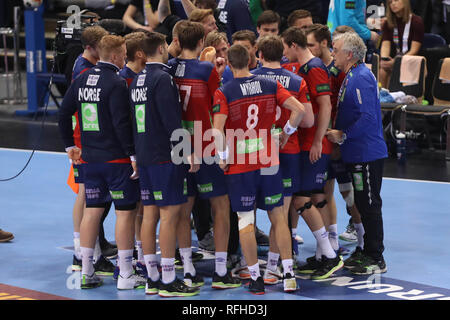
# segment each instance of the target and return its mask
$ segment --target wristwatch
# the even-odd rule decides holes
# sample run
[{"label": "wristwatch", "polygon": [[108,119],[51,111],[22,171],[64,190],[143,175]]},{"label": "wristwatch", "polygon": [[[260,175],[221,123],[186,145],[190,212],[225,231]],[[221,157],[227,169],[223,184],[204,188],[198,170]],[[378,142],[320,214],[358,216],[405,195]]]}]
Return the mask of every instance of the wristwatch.
[{"label": "wristwatch", "polygon": [[343,132],[342,137],[340,142],[338,142],[338,145],[342,145],[346,139],[347,137],[345,133],[344,134]]}]

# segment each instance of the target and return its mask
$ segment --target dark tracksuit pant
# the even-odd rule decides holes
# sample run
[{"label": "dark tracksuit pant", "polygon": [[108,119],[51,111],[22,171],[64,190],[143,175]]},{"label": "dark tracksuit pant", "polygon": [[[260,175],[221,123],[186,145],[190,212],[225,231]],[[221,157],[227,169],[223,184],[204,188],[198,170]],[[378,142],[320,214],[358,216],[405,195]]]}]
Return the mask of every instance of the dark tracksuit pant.
[{"label": "dark tracksuit pant", "polygon": [[362,222],[365,230],[364,241],[364,253],[371,257],[377,261],[383,258],[382,254],[384,250],[383,240],[384,236],[382,213],[382,200],[380,195],[383,175],[384,159],[381,159],[366,163],[346,164],[352,175],[352,181],[354,189],[355,204],[361,215]]}]

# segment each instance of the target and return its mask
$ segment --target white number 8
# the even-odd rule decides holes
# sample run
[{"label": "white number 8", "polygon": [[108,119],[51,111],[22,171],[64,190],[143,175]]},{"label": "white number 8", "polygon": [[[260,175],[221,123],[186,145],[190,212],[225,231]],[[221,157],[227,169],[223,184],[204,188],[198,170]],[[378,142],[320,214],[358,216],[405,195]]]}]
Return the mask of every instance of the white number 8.
[{"label": "white number 8", "polygon": [[246,123],[248,130],[254,129],[257,125],[258,121],[258,112],[259,110],[257,105],[255,104],[251,104],[248,108],[248,118]]}]

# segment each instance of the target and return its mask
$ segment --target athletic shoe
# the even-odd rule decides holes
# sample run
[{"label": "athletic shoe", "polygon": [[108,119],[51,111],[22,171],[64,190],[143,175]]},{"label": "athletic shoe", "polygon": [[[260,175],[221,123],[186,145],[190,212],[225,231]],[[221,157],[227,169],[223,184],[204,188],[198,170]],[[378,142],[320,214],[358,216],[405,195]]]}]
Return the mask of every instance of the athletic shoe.
[{"label": "athletic shoe", "polygon": [[148,272],[147,274],[147,269],[145,263],[140,263],[142,262],[137,261],[135,267],[134,266],[135,272],[135,273],[141,276],[142,277],[147,278]]},{"label": "athletic shoe", "polygon": [[293,253],[293,258],[292,256],[293,262],[293,269],[296,270],[297,270],[299,266],[298,265],[298,256],[294,254]]},{"label": "athletic shoe", "polygon": [[351,255],[351,256],[344,261],[344,268],[348,269],[352,269],[356,266],[360,264],[361,264],[362,260],[364,256],[363,251],[361,247],[357,246],[355,250]]},{"label": "athletic shoe", "polygon": [[335,258],[331,259],[327,258],[326,256],[322,255],[322,260],[319,268],[311,275],[311,279],[314,280],[320,280],[329,278],[331,275],[342,268],[343,268],[344,263],[341,256],[336,256]]},{"label": "athletic shoe", "polygon": [[186,273],[184,276],[184,282],[187,286],[192,287],[200,287],[204,285],[204,281],[202,277],[197,274],[194,276],[193,277],[190,273]]},{"label": "athletic shoe", "polygon": [[212,280],[212,288],[217,289],[223,289],[236,288],[241,286],[241,282],[237,279],[232,277],[231,273],[232,272],[228,271],[227,272],[223,277],[219,276],[215,271]]},{"label": "athletic shoe", "polygon": [[304,243],[304,239],[299,235],[298,234],[295,236],[295,240],[296,239],[298,244],[302,244]]},{"label": "athletic shoe", "polygon": [[289,273],[288,273],[283,277],[284,292],[293,292],[297,290],[297,282],[295,277]]},{"label": "athletic shoe", "polygon": [[283,276],[279,268],[277,267],[275,271],[274,271],[267,269],[265,271],[263,279],[264,279],[264,284],[271,285],[277,284],[280,283]]},{"label": "athletic shoe", "polygon": [[241,255],[237,254],[228,254],[227,257],[227,269],[229,269],[230,270],[235,268],[239,263],[241,259]]},{"label": "athletic shoe", "polygon": [[158,294],[159,290],[160,283],[161,283],[159,278],[157,281],[152,281],[151,278],[147,278],[145,289],[145,294],[147,295],[151,295]]},{"label": "athletic shoe", "polygon": [[102,256],[100,256],[96,263],[94,265],[95,274],[97,275],[110,276],[114,275],[115,267],[109,260]]},{"label": "athletic shoe", "polygon": [[4,231],[5,230],[0,229],[0,242],[6,242],[11,240],[14,239],[14,235],[12,233]]},{"label": "athletic shoe", "polygon": [[345,247],[341,247],[341,245],[338,250],[335,250],[336,254],[338,255],[345,256],[349,254],[350,252],[350,250]]},{"label": "athletic shoe", "polygon": [[357,265],[353,268],[349,270],[354,274],[359,275],[364,275],[379,274],[387,272],[387,269],[386,264],[383,258],[382,259],[377,261],[370,257],[366,256],[364,256],[360,264]]},{"label": "athletic shoe", "polygon": [[316,258],[317,257],[313,256],[306,259],[306,263],[304,265],[300,266],[297,267],[296,272],[300,274],[312,274],[320,267],[321,263],[320,261],[316,260]]},{"label": "athletic shoe", "polygon": [[103,256],[109,259],[113,259],[117,257],[118,251],[117,246],[113,244],[112,244],[105,240],[103,243],[101,240],[100,244],[101,252]]},{"label": "athletic shoe", "polygon": [[147,283],[146,279],[136,274],[132,274],[127,278],[123,278],[119,273],[119,277],[117,283],[117,289],[121,290],[140,289],[145,288]]},{"label": "athletic shoe", "polygon": [[256,241],[258,246],[269,246],[269,236],[267,235],[261,230],[257,227],[256,228],[255,233]]},{"label": "athletic shoe", "polygon": [[232,270],[232,274],[238,278],[242,280],[246,280],[251,278],[250,272],[247,266],[243,266],[245,267],[238,267]]},{"label": "athletic shoe", "polygon": [[168,284],[164,284],[163,282],[160,283],[158,295],[162,297],[188,297],[196,295],[200,292],[199,288],[195,287],[190,287],[186,285],[183,281],[177,278],[175,278],[175,280]]},{"label": "athletic shoe", "polygon": [[114,280],[118,280],[118,279],[120,272],[120,268],[117,266],[116,265],[113,273],[113,278]]},{"label": "athletic shoe", "polygon": [[[181,257],[179,250],[179,248],[177,248],[175,254],[175,265],[176,269],[182,269],[183,267],[183,265]],[[193,263],[197,262],[203,259],[203,254],[196,252],[192,252],[192,254],[191,258]]]},{"label": "athletic shoe", "polygon": [[201,239],[198,243],[199,248],[206,251],[211,252],[215,252],[215,248],[214,239],[212,232],[213,231],[208,231],[210,232],[206,233],[202,240]]},{"label": "athletic shoe", "polygon": [[257,295],[261,295],[265,293],[264,282],[263,278],[261,276],[257,278],[257,280],[250,279],[249,286],[248,288],[250,293]]},{"label": "athletic shoe", "polygon": [[346,228],[346,231],[343,233],[339,235],[339,239],[349,242],[356,242],[358,241],[356,229],[354,227],[353,223],[349,223]]},{"label": "athletic shoe", "polygon": [[81,259],[77,259],[75,255],[73,255],[72,271],[81,271],[82,269],[82,261]]},{"label": "athletic shoe", "polygon": [[91,276],[84,274],[81,275],[81,289],[89,289],[98,287],[102,285],[103,283],[102,279],[95,275],[95,273]]}]

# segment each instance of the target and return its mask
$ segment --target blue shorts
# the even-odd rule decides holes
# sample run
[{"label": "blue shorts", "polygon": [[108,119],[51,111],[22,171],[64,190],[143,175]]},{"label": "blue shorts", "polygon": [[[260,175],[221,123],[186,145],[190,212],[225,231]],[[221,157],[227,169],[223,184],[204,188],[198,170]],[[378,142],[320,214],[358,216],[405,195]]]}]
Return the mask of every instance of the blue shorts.
[{"label": "blue shorts", "polygon": [[292,194],[300,190],[300,153],[294,154],[288,154],[280,153],[279,156],[280,162],[280,166],[282,177],[284,189],[283,190],[283,195],[286,197],[292,196]]},{"label": "blue shorts", "polygon": [[347,170],[346,165],[342,160],[342,158],[338,158],[340,159],[330,161],[330,165],[328,178],[329,180],[333,179],[337,179],[338,184],[345,184],[350,183],[352,182],[352,178],[351,173]]},{"label": "blue shorts", "polygon": [[187,202],[187,191],[185,188],[187,169],[185,165],[176,165],[171,162],[167,163],[144,166],[139,166],[139,180],[141,191],[141,200],[144,206],[149,205],[156,205],[160,207],[165,206],[181,204]]},{"label": "blue shorts", "polygon": [[256,203],[257,208],[264,210],[271,210],[276,207],[283,205],[283,187],[281,170],[277,170],[277,173],[272,175],[262,175],[260,170],[242,173],[226,175],[226,181],[228,188],[232,211],[237,212],[253,211]]},{"label": "blue shorts", "polygon": [[195,173],[188,173],[187,178],[187,190],[189,197],[196,196],[198,195],[200,199],[208,199],[214,197],[225,195],[228,193],[227,185],[226,185],[224,172],[219,166],[218,164],[208,164],[202,163],[199,170]]},{"label": "blue shorts", "polygon": [[135,208],[140,197],[139,190],[139,181],[129,179],[133,172],[131,164],[123,163],[89,163],[83,164],[85,188],[86,192],[86,207],[102,207],[108,202],[113,201],[117,210],[131,210]]},{"label": "blue shorts", "polygon": [[73,164],[73,169],[75,181],[75,183],[79,183],[83,184],[84,183],[83,168],[83,164],[77,165]]},{"label": "blue shorts", "polygon": [[300,154],[300,159],[301,167],[300,171],[301,177],[300,191],[300,195],[308,196],[309,194],[324,193],[324,187],[326,183],[330,164],[330,155],[322,154],[320,159],[316,163],[312,164],[309,158],[309,151],[302,151]]}]

